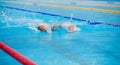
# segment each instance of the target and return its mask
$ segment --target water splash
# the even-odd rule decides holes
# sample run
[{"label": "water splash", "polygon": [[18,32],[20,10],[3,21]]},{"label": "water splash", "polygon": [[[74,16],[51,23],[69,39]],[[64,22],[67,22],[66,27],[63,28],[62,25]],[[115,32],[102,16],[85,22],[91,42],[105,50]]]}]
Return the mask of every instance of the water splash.
[{"label": "water splash", "polygon": [[[8,16],[6,12],[4,11],[2,11],[1,14],[2,20],[3,25],[4,24],[6,24],[1,27],[0,28],[4,28],[17,27],[23,27],[36,31],[38,31],[37,27],[40,23],[44,21],[45,20],[39,19],[35,19],[24,17],[19,18],[21,17],[18,18],[16,17],[17,18],[9,16]],[[59,21],[55,20],[51,20],[47,22],[50,24],[53,23],[54,24],[58,24],[59,23],[60,25],[61,21]],[[75,21],[71,23],[74,23],[72,24],[78,25],[82,25],[81,22],[77,22]],[[72,21],[73,14],[71,14],[71,18],[70,21]],[[62,22],[66,22],[64,21],[62,21]]]},{"label": "water splash", "polygon": [[0,26],[0,28],[4,28],[17,27],[23,27],[28,28],[35,31],[38,31],[36,27],[37,27],[40,22],[44,20],[38,19],[33,19],[24,17],[22,18],[13,18],[5,14],[7,13],[3,11],[1,11],[1,15],[2,19],[1,18],[2,21],[0,23],[5,24],[2,26]]}]

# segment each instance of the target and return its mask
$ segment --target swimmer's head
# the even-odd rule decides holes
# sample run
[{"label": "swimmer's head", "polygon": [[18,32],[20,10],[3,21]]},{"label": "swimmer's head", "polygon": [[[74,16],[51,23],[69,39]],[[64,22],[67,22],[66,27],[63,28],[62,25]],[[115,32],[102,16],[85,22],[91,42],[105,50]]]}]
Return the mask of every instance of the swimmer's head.
[{"label": "swimmer's head", "polygon": [[57,30],[58,26],[56,25],[52,25],[52,30],[54,30],[52,31]]},{"label": "swimmer's head", "polygon": [[46,27],[43,25],[39,25],[38,28],[38,30],[45,31],[46,31]]},{"label": "swimmer's head", "polygon": [[52,33],[51,29],[47,29],[44,25],[39,25],[38,28],[38,30],[44,31],[50,34]]},{"label": "swimmer's head", "polygon": [[74,28],[74,26],[72,25],[68,27],[68,32],[70,32],[68,33],[73,32]]}]

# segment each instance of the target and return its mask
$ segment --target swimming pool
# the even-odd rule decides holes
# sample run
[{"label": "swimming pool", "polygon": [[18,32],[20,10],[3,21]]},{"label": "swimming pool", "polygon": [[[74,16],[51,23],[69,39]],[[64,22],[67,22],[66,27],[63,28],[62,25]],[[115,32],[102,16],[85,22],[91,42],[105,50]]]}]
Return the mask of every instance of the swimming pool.
[{"label": "swimming pool", "polygon": [[[118,8],[110,7],[110,9],[109,10],[109,6],[95,6],[93,7],[98,9],[88,9],[94,6],[86,5],[79,5],[79,9],[77,5],[68,5],[67,3],[63,3],[66,5],[62,5],[59,1],[58,3],[60,3],[59,5],[53,4],[46,2],[27,2],[11,1],[7,1],[5,2],[0,2],[0,41],[6,43],[6,44],[22,54],[23,55],[34,62],[38,65],[119,65],[120,57],[120,51],[119,53],[120,45],[120,33],[120,12],[119,14],[120,9]],[[48,22],[54,21],[57,22],[71,21],[77,24],[79,24],[78,27],[82,29],[80,32],[67,33],[64,29],[60,29],[56,31],[52,31],[54,32],[52,34],[48,34],[44,32],[38,31],[34,26],[38,20],[42,20]],[[1,50],[0,51],[0,65],[22,65]],[[104,2],[100,2],[103,4],[106,4],[113,5],[118,7],[119,6],[118,2],[114,4]],[[93,2],[93,4],[96,3],[97,2]],[[74,3],[72,2],[72,4],[76,4]]]}]

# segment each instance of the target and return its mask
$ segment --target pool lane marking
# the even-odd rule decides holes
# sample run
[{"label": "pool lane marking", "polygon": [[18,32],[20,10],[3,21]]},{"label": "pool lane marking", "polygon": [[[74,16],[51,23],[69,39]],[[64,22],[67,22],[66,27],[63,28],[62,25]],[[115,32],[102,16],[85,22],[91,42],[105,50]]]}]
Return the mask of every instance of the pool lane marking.
[{"label": "pool lane marking", "polygon": [[[13,7],[5,6],[0,5],[1,8],[5,8],[17,10],[22,11],[35,13],[47,15],[60,17],[68,19],[72,18],[68,16],[65,16],[54,14],[49,13],[41,12],[30,10],[18,8]],[[86,22],[92,25],[103,24],[103,25],[107,25],[111,26],[118,27],[120,28],[120,24],[115,24],[107,23],[99,22],[95,22],[91,21],[78,18],[72,17],[73,20],[82,21]]]},{"label": "pool lane marking", "polygon": [[[24,65],[36,65],[34,62],[28,59],[13,49],[4,43],[0,41],[0,49],[7,53],[9,55],[16,60]],[[4,61],[4,60],[3,59],[3,61]],[[13,64],[14,64],[14,63],[13,62]]]},{"label": "pool lane marking", "polygon": [[[107,12],[108,13],[109,12],[110,13],[120,14],[120,11],[117,11],[117,10],[105,10],[105,9],[97,9],[97,8],[82,8],[82,7],[74,7],[74,6],[59,6],[59,5],[52,5],[52,4],[37,4],[38,6],[51,6],[51,7],[56,7],[56,8],[69,8],[69,9],[75,9],[75,10],[90,10],[90,11],[97,11],[97,12]],[[26,4],[30,4],[30,3],[26,3]],[[31,4],[32,4],[32,3]]]},{"label": "pool lane marking", "polygon": [[[1,1],[1,2],[31,2],[31,3],[38,2],[40,3],[41,2],[41,3],[44,2],[44,3],[52,3],[52,4],[71,4],[71,3],[76,3],[81,5],[82,4],[81,1],[69,1],[69,2],[68,1],[65,2],[65,1],[64,2],[60,2],[60,1],[59,2],[55,2],[55,1]],[[113,4],[106,3],[104,2],[99,5],[112,6],[114,7],[114,5],[113,4],[120,4],[120,2],[113,2]],[[98,5],[94,3],[94,4],[93,3],[91,4],[86,1],[86,2],[82,2],[85,3],[84,5]],[[117,7],[116,5],[115,7]],[[99,4],[99,3],[98,3]]]},{"label": "pool lane marking", "polygon": [[[65,8],[78,10],[86,10],[99,12],[110,13],[116,14],[120,14],[120,11],[114,10],[108,10],[95,8],[86,8],[80,7],[68,6],[62,6],[49,4],[35,4],[38,6],[46,6],[59,8]],[[31,2],[11,2],[13,3],[26,4],[30,4],[30,5],[34,3]]]},{"label": "pool lane marking", "polygon": [[95,6],[107,6],[116,8],[120,8],[120,6],[118,6],[107,4],[88,4],[86,5]]},{"label": "pool lane marking", "polygon": [[[104,4],[106,3],[98,4],[91,4],[83,3],[85,4],[75,2],[77,5],[80,5],[87,6],[85,5],[90,6],[105,6],[115,8],[120,8],[120,6],[113,5],[111,4],[106,4],[108,3]],[[71,4],[72,2],[40,2],[43,3],[56,4],[63,5],[67,5],[70,6],[67,4]],[[74,2],[73,2],[73,3],[74,3]]]},{"label": "pool lane marking", "polygon": [[120,2],[113,2],[116,4],[120,4]]},{"label": "pool lane marking", "polygon": [[120,11],[114,10],[108,10],[95,8],[84,8],[80,7],[68,6],[60,6],[56,5],[44,4],[37,4],[40,6],[49,6],[59,8],[65,8],[78,10],[86,10],[99,12],[109,13],[120,14]]}]

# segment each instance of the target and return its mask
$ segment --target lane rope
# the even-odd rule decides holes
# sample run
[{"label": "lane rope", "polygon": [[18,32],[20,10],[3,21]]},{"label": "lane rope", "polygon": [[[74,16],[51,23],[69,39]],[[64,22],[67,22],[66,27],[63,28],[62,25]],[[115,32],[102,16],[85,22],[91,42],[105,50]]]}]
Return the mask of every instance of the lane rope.
[{"label": "lane rope", "polygon": [[[65,16],[54,14],[49,13],[41,12],[30,10],[18,8],[13,7],[5,6],[0,5],[1,8],[5,8],[17,10],[22,11],[35,13],[47,15],[60,17],[63,18],[70,19],[71,17],[67,16]],[[87,22],[88,23],[92,25],[96,25],[101,24],[115,27],[119,27],[120,29],[120,24],[115,24],[107,23],[99,22],[95,22],[91,21],[78,18],[72,17],[73,21],[74,20]]]},{"label": "lane rope", "polygon": [[[1,49],[13,58],[16,59],[16,60],[24,65],[36,65],[36,64],[22,55],[13,49],[8,46],[2,42],[0,42],[0,49]],[[4,60],[3,59],[3,61],[4,61]],[[13,62],[13,64],[14,64],[14,63]]]}]

